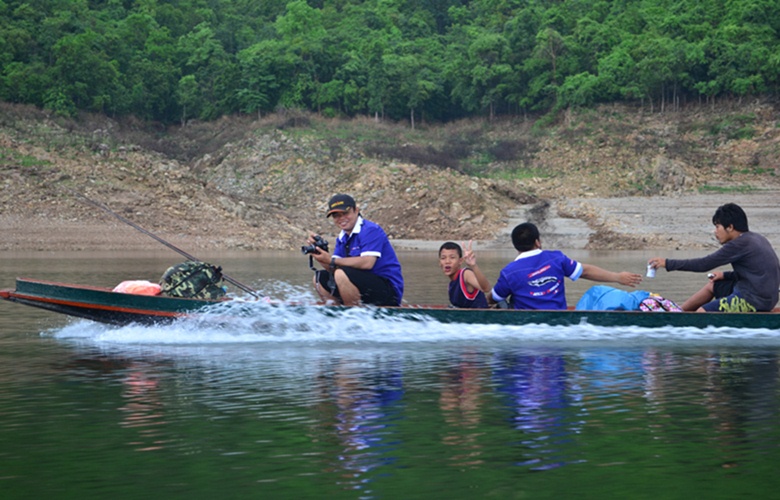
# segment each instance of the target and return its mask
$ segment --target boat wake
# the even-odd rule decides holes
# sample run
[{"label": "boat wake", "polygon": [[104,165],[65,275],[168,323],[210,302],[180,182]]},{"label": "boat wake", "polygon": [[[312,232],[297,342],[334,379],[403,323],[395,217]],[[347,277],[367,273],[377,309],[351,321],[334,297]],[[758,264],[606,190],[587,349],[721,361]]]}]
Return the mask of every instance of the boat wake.
[{"label": "boat wake", "polygon": [[374,308],[359,308],[339,310],[306,306],[235,301],[214,306],[198,317],[178,320],[171,324],[155,326],[134,325],[114,327],[78,319],[64,327],[44,333],[59,339],[99,343],[157,345],[252,344],[321,346],[435,344],[451,345],[466,344],[544,346],[565,344],[573,346],[606,343],[613,344],[640,345],[670,343],[780,345],[780,336],[776,330],[759,329],[711,328],[704,329],[669,327],[661,328],[625,327],[603,327],[584,323],[573,326],[551,326],[542,324],[506,325],[441,323],[412,310],[402,316],[389,316]]}]

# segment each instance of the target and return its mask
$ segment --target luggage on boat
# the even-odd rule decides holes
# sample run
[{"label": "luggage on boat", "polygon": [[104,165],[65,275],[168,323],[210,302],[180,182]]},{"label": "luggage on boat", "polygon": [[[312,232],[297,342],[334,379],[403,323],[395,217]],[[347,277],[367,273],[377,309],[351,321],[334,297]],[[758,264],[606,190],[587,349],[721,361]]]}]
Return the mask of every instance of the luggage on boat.
[{"label": "luggage on boat", "polygon": [[141,295],[148,295],[152,296],[161,294],[161,285],[145,280],[127,280],[129,281],[124,281],[118,284],[112,291],[122,293]]},{"label": "luggage on boat", "polygon": [[654,312],[678,312],[683,311],[676,303],[657,294],[641,290],[629,292],[603,285],[596,285],[587,290],[576,306],[576,310],[620,310]]},{"label": "luggage on boat", "polygon": [[632,292],[628,292],[608,286],[602,285],[596,285],[587,290],[579,301],[576,306],[576,310],[639,310],[640,303],[649,297],[650,293],[646,291],[639,290]]},{"label": "luggage on boat", "polygon": [[206,299],[216,300],[225,296],[226,290],[223,284],[221,268],[204,262],[196,261],[187,261],[167,268],[160,281],[162,294],[172,297]]},{"label": "luggage on boat", "polygon": [[656,294],[652,294],[639,304],[639,309],[648,312],[682,312],[681,307],[670,299],[667,299]]}]

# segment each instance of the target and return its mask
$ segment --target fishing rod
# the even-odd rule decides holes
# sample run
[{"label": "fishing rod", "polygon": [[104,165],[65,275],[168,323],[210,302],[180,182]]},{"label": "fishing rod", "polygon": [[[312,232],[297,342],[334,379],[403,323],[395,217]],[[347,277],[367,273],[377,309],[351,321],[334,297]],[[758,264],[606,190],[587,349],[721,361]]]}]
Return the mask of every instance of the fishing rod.
[{"label": "fishing rod", "polygon": [[[92,205],[106,212],[119,220],[152,238],[180,254],[189,260],[196,261],[200,260],[188,253],[138,225],[115,212],[103,204],[89,198],[84,194],[73,191],[70,191]],[[222,273],[222,278],[242,290],[258,298],[263,298],[254,290],[231,277],[226,274]]]}]

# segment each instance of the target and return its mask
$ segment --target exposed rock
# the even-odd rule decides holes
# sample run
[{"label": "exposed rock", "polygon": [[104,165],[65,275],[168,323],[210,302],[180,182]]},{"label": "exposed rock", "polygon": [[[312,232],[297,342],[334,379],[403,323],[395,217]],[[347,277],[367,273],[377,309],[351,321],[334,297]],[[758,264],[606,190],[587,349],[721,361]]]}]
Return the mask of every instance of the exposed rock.
[{"label": "exposed rock", "polygon": [[[358,141],[327,139],[243,117],[223,118],[212,124],[195,123],[161,133],[131,120],[119,123],[102,116],[86,116],[77,122],[57,119],[31,107],[0,105],[0,229],[5,231],[0,250],[27,249],[152,247],[157,245],[79,198],[79,194],[100,202],[143,227],[188,248],[295,249],[308,232],[334,233],[334,227],[324,216],[326,200],[336,192],[352,193],[366,216],[380,223],[395,240],[480,240],[485,245],[506,246],[509,231],[517,221],[534,220],[544,229],[547,246],[605,249],[690,247],[706,237],[690,228],[705,225],[716,205],[729,200],[752,206],[776,225],[765,205],[776,208],[776,195],[780,186],[780,132],[773,103],[756,103],[735,110],[723,109],[716,114],[700,107],[686,113],[646,114],[634,109],[607,107],[599,115],[567,113],[567,125],[534,135],[527,123],[509,122],[491,129],[484,140],[502,145],[478,178],[447,168],[368,154]],[[753,116],[753,139],[714,136],[701,125],[721,120],[731,112]],[[432,128],[427,137],[469,135],[469,130],[449,130],[443,125],[441,133]],[[368,121],[359,126],[378,127],[374,132],[392,134],[389,126]],[[426,149],[404,141],[395,148],[397,152]],[[91,228],[78,237],[75,227]],[[315,117],[301,122],[317,127]],[[686,202],[696,196],[695,207]]]}]

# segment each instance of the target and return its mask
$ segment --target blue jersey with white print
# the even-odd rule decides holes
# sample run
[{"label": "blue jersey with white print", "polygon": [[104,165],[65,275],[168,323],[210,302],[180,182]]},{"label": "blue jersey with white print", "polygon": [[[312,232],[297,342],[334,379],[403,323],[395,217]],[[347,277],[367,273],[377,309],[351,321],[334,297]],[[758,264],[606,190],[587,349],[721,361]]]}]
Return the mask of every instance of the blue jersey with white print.
[{"label": "blue jersey with white print", "polygon": [[400,263],[392,246],[384,230],[379,225],[360,216],[349,238],[346,232],[342,231],[339,235],[332,255],[336,257],[363,256],[373,256],[377,258],[371,272],[390,281],[396,293],[396,297],[400,305],[404,290],[404,282]]},{"label": "blue jersey with white print", "polygon": [[564,276],[576,281],[581,276],[583,269],[581,264],[558,251],[534,250],[521,254],[503,269],[492,291],[493,299],[498,302],[511,298],[511,303],[515,309],[544,309],[559,310],[567,308],[565,293]]}]

